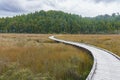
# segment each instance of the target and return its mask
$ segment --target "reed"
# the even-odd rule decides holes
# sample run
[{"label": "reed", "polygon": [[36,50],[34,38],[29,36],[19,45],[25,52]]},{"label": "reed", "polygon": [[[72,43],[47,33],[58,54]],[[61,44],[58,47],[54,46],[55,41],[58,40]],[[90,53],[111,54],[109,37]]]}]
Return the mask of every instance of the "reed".
[{"label": "reed", "polygon": [[[51,35],[40,34],[0,34],[0,75],[0,80],[8,80],[8,78],[11,80],[17,80],[15,79],[22,80],[28,80],[28,78],[30,78],[29,80],[85,80],[86,77],[90,71],[93,62],[91,56],[85,51],[81,49],[76,48],[72,46],[63,44],[61,43],[57,43],[47,38]],[[7,75],[10,74],[12,75]],[[12,68],[11,66],[12,64]],[[14,65],[15,64],[17,65]]]},{"label": "reed", "polygon": [[119,56],[120,56],[120,35],[71,35],[67,34],[69,35],[58,35],[57,37],[62,39],[74,41],[86,43],[94,45],[99,47],[104,48],[110,51],[111,51]]}]

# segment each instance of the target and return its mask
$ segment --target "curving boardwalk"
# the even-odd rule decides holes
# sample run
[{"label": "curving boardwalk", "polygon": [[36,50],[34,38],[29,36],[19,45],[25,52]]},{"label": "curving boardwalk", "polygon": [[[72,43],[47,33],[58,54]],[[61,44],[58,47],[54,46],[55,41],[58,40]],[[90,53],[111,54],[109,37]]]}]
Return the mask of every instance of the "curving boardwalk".
[{"label": "curving boardwalk", "polygon": [[120,80],[120,57],[119,57],[108,51],[97,47],[81,43],[74,42],[62,40],[54,38],[54,36],[50,36],[49,38],[56,41],[61,42],[68,44],[69,44],[80,47],[84,48],[90,51],[93,56],[94,60],[94,63],[90,73],[87,78],[86,80]]}]

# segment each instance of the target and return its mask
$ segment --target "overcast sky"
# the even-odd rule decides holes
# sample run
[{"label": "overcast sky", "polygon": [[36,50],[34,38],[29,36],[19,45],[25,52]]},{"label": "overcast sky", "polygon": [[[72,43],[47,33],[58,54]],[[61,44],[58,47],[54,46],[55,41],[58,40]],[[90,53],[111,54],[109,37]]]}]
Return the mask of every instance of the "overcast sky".
[{"label": "overcast sky", "polygon": [[44,10],[48,11],[46,10],[60,10],[65,12],[72,13],[84,16],[90,16],[90,17],[99,15],[104,14],[110,14],[120,12],[120,0],[0,0],[0,17],[11,16],[17,15],[25,13],[25,14],[28,13],[36,11]]}]

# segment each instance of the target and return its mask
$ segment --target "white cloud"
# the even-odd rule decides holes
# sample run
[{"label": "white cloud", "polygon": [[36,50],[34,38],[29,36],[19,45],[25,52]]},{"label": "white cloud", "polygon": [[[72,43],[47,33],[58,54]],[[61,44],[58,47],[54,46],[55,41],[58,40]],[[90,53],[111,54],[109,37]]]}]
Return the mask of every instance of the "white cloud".
[{"label": "white cloud", "polygon": [[115,12],[120,12],[120,1],[118,0],[0,0],[0,16],[13,16],[19,14],[32,12],[42,10],[62,10],[62,11],[71,13],[78,14],[84,16],[96,16],[102,14],[111,14]]},{"label": "white cloud", "polygon": [[119,2],[120,0],[93,0],[96,2]]}]

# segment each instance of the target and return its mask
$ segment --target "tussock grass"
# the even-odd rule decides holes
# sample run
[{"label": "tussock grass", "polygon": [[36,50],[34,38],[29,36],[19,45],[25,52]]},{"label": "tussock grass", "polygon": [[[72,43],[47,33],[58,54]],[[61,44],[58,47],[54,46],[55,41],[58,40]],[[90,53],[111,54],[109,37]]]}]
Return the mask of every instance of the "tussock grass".
[{"label": "tussock grass", "polygon": [[98,46],[99,47],[101,47],[113,52],[114,53],[120,56],[120,35],[59,35],[58,37],[62,39],[74,41],[86,43]]},{"label": "tussock grass", "polygon": [[[85,80],[85,79],[89,72],[91,68],[93,62],[91,56],[85,51],[81,49],[76,48],[72,46],[63,44],[61,43],[57,43],[47,38],[51,35],[39,34],[0,34],[0,75],[0,80],[7,80],[5,77],[11,78],[9,80],[31,80]],[[13,66],[12,66],[12,70],[10,66],[10,65],[15,65]],[[7,75],[9,72],[11,75],[12,76]],[[16,65],[13,64],[15,63],[18,65]],[[31,75],[28,75],[29,74]],[[29,76],[29,79],[28,78]]]}]

